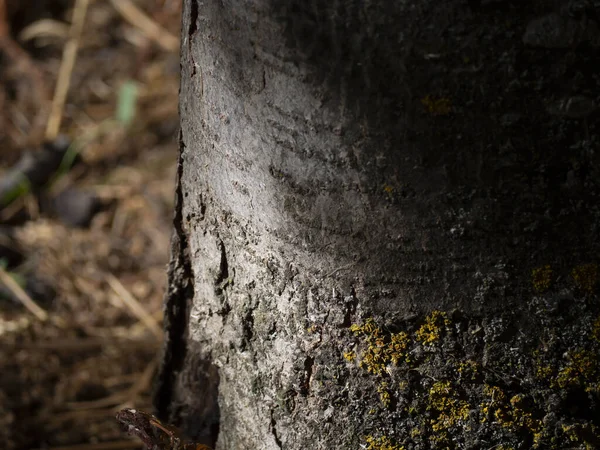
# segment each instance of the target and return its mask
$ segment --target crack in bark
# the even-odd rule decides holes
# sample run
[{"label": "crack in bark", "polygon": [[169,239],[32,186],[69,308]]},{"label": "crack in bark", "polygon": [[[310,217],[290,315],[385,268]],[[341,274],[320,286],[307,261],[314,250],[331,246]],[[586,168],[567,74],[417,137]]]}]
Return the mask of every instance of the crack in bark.
[{"label": "crack in bark", "polygon": [[[182,393],[187,395],[199,386],[208,391],[202,391],[200,407],[196,407],[196,411],[204,411],[202,415],[195,415],[202,425],[199,429],[196,423],[186,423],[184,427],[195,435],[201,435],[202,439],[212,446],[216,443],[220,428],[218,404],[219,373],[208,358],[198,360],[199,350],[194,348],[190,349],[188,343],[189,321],[194,295],[194,276],[191,262],[188,236],[184,226],[183,206],[184,198],[182,185],[183,171],[183,157],[186,147],[181,130],[179,136],[180,147],[175,196],[174,231],[171,244],[171,259],[169,265],[169,280],[165,303],[165,341],[162,360],[155,389],[153,401],[158,417],[171,423],[175,423],[182,419],[178,397]],[[184,381],[188,377],[198,377],[190,386],[180,385],[182,373]],[[200,208],[202,215],[199,220],[203,220],[206,207],[200,195]],[[193,406],[190,400],[184,405],[189,408]],[[188,422],[184,414],[184,422]]]},{"label": "crack in bark", "polygon": [[219,240],[219,244],[221,255],[219,270],[219,272],[215,281],[215,286],[220,286],[223,281],[229,277],[229,270],[226,251],[224,243],[222,240]]},{"label": "crack in bark", "polygon": [[276,444],[280,449],[283,448],[282,443],[278,435],[276,428],[277,422],[274,417],[274,411],[272,408],[270,411],[271,418],[270,423],[270,428]]},{"label": "crack in bark", "polygon": [[277,289],[278,295],[282,295],[287,285],[292,282],[295,276],[297,275],[298,271],[296,268],[293,268],[291,263],[288,263],[285,268],[282,279],[279,284]]},{"label": "crack in bark", "polygon": [[256,308],[249,307],[246,311],[244,318],[242,322],[242,334],[243,338],[241,344],[241,350],[243,351],[247,349],[252,340],[254,336],[254,309]]},{"label": "crack in bark", "polygon": [[343,324],[344,327],[349,327],[352,323],[352,316],[356,311],[358,305],[358,301],[355,289],[352,285],[351,292],[349,298],[345,303],[344,319]]},{"label": "crack in bark", "polygon": [[155,388],[153,401],[157,415],[161,419],[171,421],[172,412],[170,406],[173,398],[176,380],[177,376],[183,367],[187,351],[187,328],[190,307],[193,297],[193,276],[189,256],[188,239],[183,227],[183,199],[181,181],[183,166],[182,156],[186,147],[180,130],[179,137],[180,149],[175,200],[174,231],[171,243],[171,257],[169,265],[169,280],[165,303],[165,340],[162,360]]},{"label": "crack in bark", "polygon": [[199,13],[199,11],[198,0],[191,0],[190,16],[190,24],[188,30],[188,37],[192,37],[192,36],[197,30],[197,21]]},{"label": "crack in bark", "polygon": [[308,356],[304,362],[304,379],[301,388],[300,395],[307,396],[310,392],[310,381],[312,377],[313,371],[314,361],[314,357]]},{"label": "crack in bark", "polygon": [[221,302],[221,307],[217,314],[223,316],[227,316],[232,309],[230,304],[228,303],[227,298],[224,292],[228,285],[233,282],[230,276],[229,266],[224,242],[220,238],[218,246],[219,246],[221,255],[219,266],[219,270],[214,282],[214,292]]},{"label": "crack in bark", "polygon": [[190,13],[190,22],[187,33],[188,33],[188,52],[192,67],[191,78],[192,78],[197,74],[196,63],[193,55],[192,46],[192,39],[194,34],[197,30],[197,23],[199,12],[198,0],[191,0]]}]

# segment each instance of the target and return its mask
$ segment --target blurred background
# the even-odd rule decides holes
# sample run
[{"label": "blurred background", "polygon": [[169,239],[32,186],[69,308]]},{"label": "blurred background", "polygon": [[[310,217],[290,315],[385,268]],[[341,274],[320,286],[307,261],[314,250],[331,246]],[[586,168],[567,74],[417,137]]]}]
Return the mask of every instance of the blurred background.
[{"label": "blurred background", "polygon": [[141,443],[125,435],[115,421],[115,413],[123,406],[151,410],[151,390],[162,343],[162,301],[166,283],[177,154],[180,0],[0,0],[0,449],[88,450],[141,448]]}]

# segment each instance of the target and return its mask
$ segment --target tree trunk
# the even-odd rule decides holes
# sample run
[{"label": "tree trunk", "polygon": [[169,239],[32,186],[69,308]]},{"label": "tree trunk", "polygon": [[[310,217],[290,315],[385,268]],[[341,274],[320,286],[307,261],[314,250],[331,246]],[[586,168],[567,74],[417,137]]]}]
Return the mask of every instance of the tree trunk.
[{"label": "tree trunk", "polygon": [[599,390],[600,320],[596,289],[600,222],[598,128],[594,99],[598,92],[598,24],[592,2],[494,1],[287,0],[186,0],[183,13],[180,158],[173,249],[166,313],[168,339],[155,403],[160,416],[180,425],[195,440],[223,449],[456,449],[597,448],[600,439]]}]

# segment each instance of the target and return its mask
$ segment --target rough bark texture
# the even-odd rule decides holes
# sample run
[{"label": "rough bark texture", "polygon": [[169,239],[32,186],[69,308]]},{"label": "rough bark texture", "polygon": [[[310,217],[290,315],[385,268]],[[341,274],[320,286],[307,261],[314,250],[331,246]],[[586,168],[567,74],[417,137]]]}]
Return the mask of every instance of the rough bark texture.
[{"label": "rough bark texture", "polygon": [[595,292],[598,273],[598,113],[598,17],[594,2],[379,0],[255,0],[251,1],[185,0],[182,37],[181,153],[170,288],[166,308],[168,340],[156,401],[159,414],[182,425],[192,437],[221,449],[384,448],[582,448],[598,446],[599,309]]}]

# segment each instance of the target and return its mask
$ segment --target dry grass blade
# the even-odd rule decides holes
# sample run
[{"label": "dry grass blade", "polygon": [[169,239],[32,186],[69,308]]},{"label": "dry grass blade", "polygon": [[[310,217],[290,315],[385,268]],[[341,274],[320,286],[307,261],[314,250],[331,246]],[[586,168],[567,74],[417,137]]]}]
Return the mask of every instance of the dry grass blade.
[{"label": "dry grass blade", "polygon": [[57,20],[43,19],[29,25],[22,30],[19,35],[19,38],[23,43],[37,38],[46,37],[52,37],[63,40],[69,36],[69,26]]},{"label": "dry grass blade", "polygon": [[89,0],[77,0],[75,6],[71,28],[71,35],[69,40],[65,45],[54,96],[52,104],[51,114],[48,120],[46,131],[46,139],[50,140],[54,140],[59,132],[62,119],[62,115],[64,106],[69,88],[71,75],[75,62],[78,48],[85,21],[86,12],[89,4]]},{"label": "dry grass blade", "polygon": [[[123,440],[121,441],[107,442],[103,443],[89,444],[83,444],[70,446],[52,447],[45,447],[43,450],[123,450],[143,447],[143,443],[132,440]],[[36,449],[41,450],[43,449]]]},{"label": "dry grass blade", "polygon": [[142,31],[150,38],[160,45],[164,49],[168,51],[177,51],[179,48],[179,40],[151,19],[139,9],[129,0],[111,0],[114,7],[123,17],[127,21]]},{"label": "dry grass blade", "polygon": [[155,335],[158,340],[162,340],[163,336],[162,329],[152,315],[150,315],[134,296],[128,291],[118,279],[111,274],[108,274],[106,279],[110,286],[129,310]]},{"label": "dry grass blade", "polygon": [[38,305],[31,298],[7,272],[0,266],[0,282],[22,303],[24,307],[37,317],[40,321],[46,321],[48,318],[48,313]]}]

